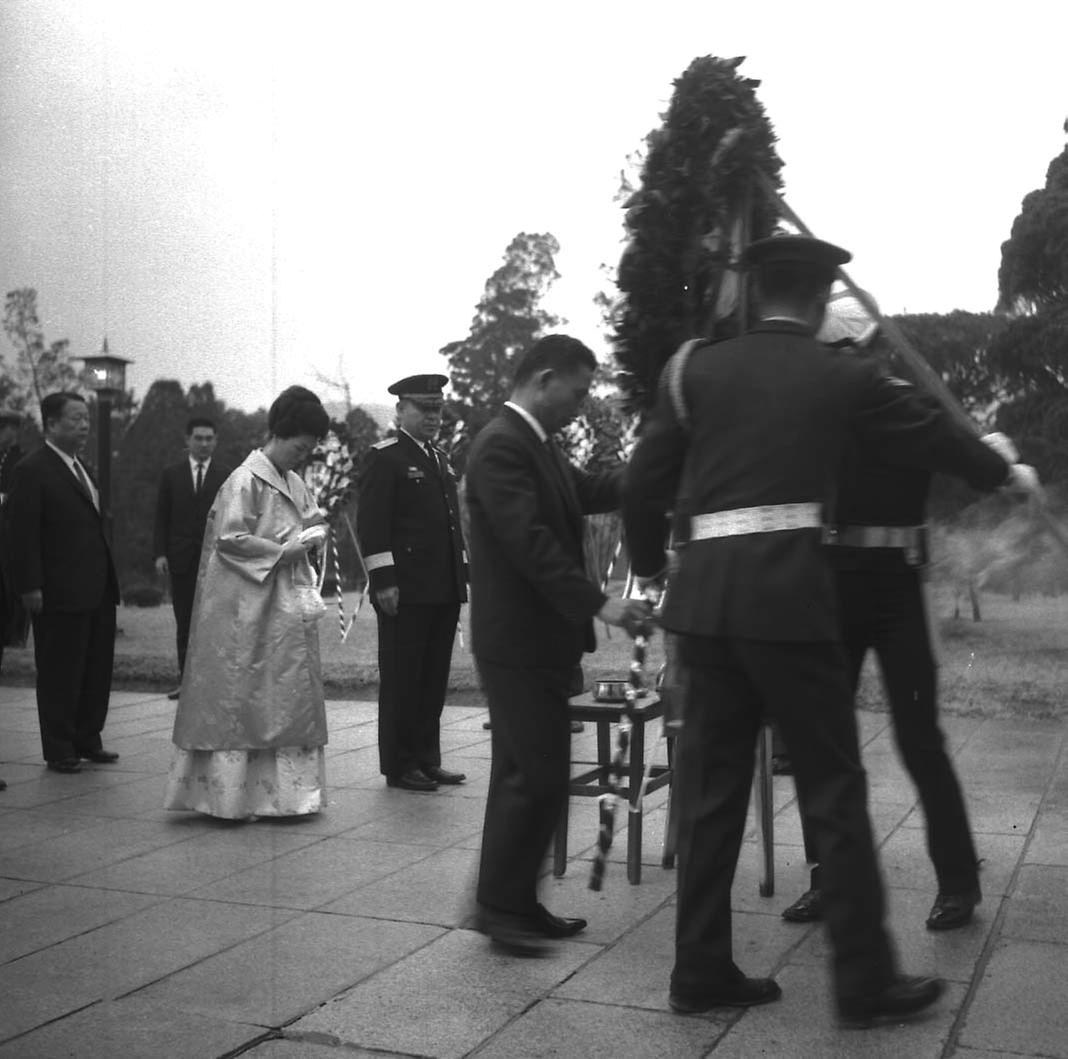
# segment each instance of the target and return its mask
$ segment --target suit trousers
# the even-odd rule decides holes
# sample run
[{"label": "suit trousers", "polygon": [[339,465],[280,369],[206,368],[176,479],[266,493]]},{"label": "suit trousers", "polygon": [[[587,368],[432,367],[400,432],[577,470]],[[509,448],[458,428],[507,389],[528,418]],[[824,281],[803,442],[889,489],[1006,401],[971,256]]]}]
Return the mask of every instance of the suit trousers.
[{"label": "suit trousers", "polygon": [[885,986],[895,972],[895,960],[884,924],[884,897],[867,809],[867,779],[860,762],[858,739],[844,656],[840,644],[829,642],[771,642],[681,635],[680,655],[692,682],[687,711],[677,746],[676,785],[679,809],[679,862],[676,954],[672,983],[686,990],[726,985],[736,973],[732,945],[731,889],[742,840],[753,775],[756,740],[761,722],[770,718],[778,724],[794,765],[800,799],[809,820],[824,873],[825,917],[832,945],[835,990],[840,1001],[867,997]]},{"label": "suit trousers", "polygon": [[568,699],[574,667],[546,668],[511,667],[476,658],[480,678],[488,703],[491,726],[491,768],[486,805],[476,900],[485,909],[523,917],[533,913],[537,902],[537,880],[557,826],[568,803],[571,739],[568,712]]},{"label": "suit trousers", "polygon": [[[895,570],[838,570],[836,576],[843,635],[852,687],[855,694],[865,656],[870,648],[875,650],[891,712],[894,736],[903,763],[916,787],[927,825],[927,846],[940,893],[959,894],[978,886],[978,858],[961,787],[945,745],[945,738],[938,721],[937,696],[937,662],[934,654],[922,572],[914,569]],[[815,858],[814,843],[802,818],[807,858]]]},{"label": "suit trousers", "polygon": [[173,610],[176,622],[176,640],[179,674],[183,674],[190,632],[198,569],[195,565],[191,570],[179,574],[171,570],[170,579]]},{"label": "suit trousers", "polygon": [[379,691],[378,735],[381,773],[388,777],[396,777],[411,769],[424,766],[440,766],[440,719],[446,694],[459,608],[459,602],[429,605],[401,604],[395,617],[388,616],[376,608],[378,627]]},{"label": "suit trousers", "polygon": [[92,612],[41,612],[33,617],[33,635],[37,675],[36,690],[43,754],[46,761],[54,761],[101,749],[101,733],[106,720],[112,676],[116,623],[116,607],[108,601]]}]

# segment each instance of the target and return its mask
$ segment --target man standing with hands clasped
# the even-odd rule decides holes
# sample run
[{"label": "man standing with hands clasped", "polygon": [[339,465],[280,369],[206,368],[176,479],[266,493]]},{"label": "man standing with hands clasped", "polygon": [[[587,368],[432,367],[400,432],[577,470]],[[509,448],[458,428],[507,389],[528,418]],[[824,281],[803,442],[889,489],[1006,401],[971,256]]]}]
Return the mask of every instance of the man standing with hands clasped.
[{"label": "man standing with hands clasped", "polygon": [[204,417],[191,417],[186,426],[187,457],[163,469],[158,495],[154,533],[155,566],[160,576],[169,576],[175,620],[179,679],[178,686],[168,693],[168,699],[177,699],[184,669],[201,551],[207,517],[219,488],[228,476],[230,469],[220,466],[213,456],[217,441],[214,421]]},{"label": "man standing with hands clasped", "polygon": [[676,955],[669,1004],[682,1014],[768,1003],[782,994],[774,979],[747,977],[732,960],[731,888],[744,831],[758,729],[765,719],[778,724],[795,769],[798,792],[823,871],[824,918],[828,927],[838,1016],[843,1024],[862,1026],[881,1018],[903,1018],[934,1003],[945,988],[941,979],[901,975],[885,925],[883,886],[876,859],[848,671],[840,637],[834,586],[820,530],[842,459],[854,446],[897,465],[927,467],[959,475],[988,491],[1006,483],[1037,489],[1033,471],[1011,464],[945,415],[897,387],[873,364],[831,351],[816,340],[837,270],[851,255],[830,244],[796,235],[754,241],[743,262],[756,270],[760,323],[739,338],[679,352],[666,366],[657,403],[628,467],[623,516],[634,569],[639,578],[657,578],[665,566],[665,513],[684,505],[690,526],[661,620],[677,637],[690,687],[687,715],[678,742],[676,781],[680,811]]},{"label": "man standing with hands clasped", "polygon": [[460,521],[456,476],[445,453],[432,444],[441,427],[445,375],[416,375],[399,380],[387,391],[398,398],[396,409],[397,434],[372,446],[359,475],[357,532],[370,582],[370,592],[378,623],[380,769],[390,787],[425,792],[464,782],[465,775],[441,767],[440,726],[461,602],[467,600],[467,562]]},{"label": "man standing with hands clasped", "polygon": [[60,391],[46,396],[40,404],[45,443],[16,466],[8,506],[12,567],[17,588],[32,618],[35,653],[37,700],[43,751],[48,768],[61,773],[81,772],[80,758],[96,763],[113,763],[119,755],[102,748],[101,737],[109,703],[119,591],[110,546],[106,540],[98,490],[78,456],[89,435],[90,415],[83,396]]},{"label": "man standing with hands clasped", "polygon": [[511,399],[475,439],[468,462],[466,496],[471,516],[473,649],[491,718],[492,758],[476,896],[478,928],[502,948],[516,955],[537,955],[551,939],[572,936],[586,927],[585,919],[553,916],[537,899],[537,875],[567,801],[570,760],[568,705],[573,671],[584,653],[595,649],[593,617],[636,633],[650,613],[644,602],[608,598],[584,571],[583,515],[618,508],[622,469],[594,475],[575,468],[563,456],[551,436],[575,417],[588,393],[597,364],[594,354],[576,338],[553,334],[537,341],[518,360]]}]

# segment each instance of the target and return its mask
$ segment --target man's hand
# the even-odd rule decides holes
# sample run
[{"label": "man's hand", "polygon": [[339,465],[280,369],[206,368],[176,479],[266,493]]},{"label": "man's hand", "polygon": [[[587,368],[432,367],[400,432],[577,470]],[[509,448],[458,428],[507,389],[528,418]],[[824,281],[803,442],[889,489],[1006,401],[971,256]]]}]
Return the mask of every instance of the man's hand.
[{"label": "man's hand", "polygon": [[166,556],[158,556],[155,561],[155,568],[158,574],[164,577],[169,574],[169,564]]},{"label": "man's hand", "polygon": [[375,596],[377,604],[380,610],[388,616],[392,617],[397,615],[399,604],[399,588],[396,586],[376,591]]},{"label": "man's hand", "polygon": [[981,440],[1010,464],[1015,464],[1019,459],[1019,453],[1012,441],[1005,434],[998,432],[982,435]]},{"label": "man's hand", "polygon": [[34,616],[43,610],[43,593],[40,589],[24,593],[21,595],[23,605],[27,612]]},{"label": "man's hand", "polygon": [[1009,475],[1004,487],[1011,492],[1022,494],[1035,499],[1041,503],[1045,503],[1046,498],[1045,493],[1035,470],[1032,466],[1019,463],[1012,463]]},{"label": "man's hand", "polygon": [[634,637],[648,627],[652,612],[650,605],[644,601],[611,598],[607,600],[598,613],[598,617],[607,624],[624,628],[627,633]]}]

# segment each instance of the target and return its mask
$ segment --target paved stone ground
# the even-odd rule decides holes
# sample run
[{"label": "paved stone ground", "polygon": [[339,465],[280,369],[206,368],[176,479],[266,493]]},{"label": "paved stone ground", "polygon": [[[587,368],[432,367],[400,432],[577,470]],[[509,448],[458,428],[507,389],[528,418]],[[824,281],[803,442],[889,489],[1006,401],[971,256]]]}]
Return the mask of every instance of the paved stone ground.
[{"label": "paved stone ground", "polygon": [[[895,933],[905,969],[942,974],[951,986],[940,1008],[916,1022],[861,1032],[835,1028],[821,929],[786,925],[777,914],[806,884],[791,780],[776,779],[777,893],[758,896],[759,850],[751,827],[735,885],[737,959],[749,974],[775,974],[785,990],[782,1002],[750,1011],[682,1018],[666,1008],[673,933],[673,874],[659,867],[665,792],[658,792],[646,821],[643,883],[627,884],[619,835],[602,894],[586,889],[588,862],[596,830],[594,801],[573,802],[567,876],[545,882],[545,901],[553,910],[589,917],[589,930],[538,961],[496,955],[467,922],[489,764],[489,743],[481,708],[449,707],[443,724],[446,765],[468,772],[468,784],[427,796],[386,789],[377,773],[375,706],[367,702],[330,703],[329,810],[314,819],[234,824],[160,810],[174,706],[159,694],[115,693],[105,739],[122,759],[69,777],[42,769],[32,689],[0,688],[0,773],[10,785],[0,796],[0,1058],[150,1056],[342,1059],[347,1056],[519,1057],[834,1056],[994,1057],[1068,1055],[1068,767],[1064,723],[950,717],[945,725],[968,792],[985,868],[978,921],[962,931],[932,936],[922,925],[934,892],[920,812],[896,758],[885,715],[860,714],[876,825]],[[592,757],[593,735],[575,737]]]}]

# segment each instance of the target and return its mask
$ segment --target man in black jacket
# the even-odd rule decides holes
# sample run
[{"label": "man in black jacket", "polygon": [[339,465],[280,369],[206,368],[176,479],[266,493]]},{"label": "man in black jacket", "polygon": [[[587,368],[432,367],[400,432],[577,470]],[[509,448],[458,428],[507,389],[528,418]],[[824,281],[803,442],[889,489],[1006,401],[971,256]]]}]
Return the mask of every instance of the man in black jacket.
[{"label": "man in black jacket", "polygon": [[[14,468],[24,455],[16,442],[22,418],[19,414],[6,410],[0,410],[0,671],[2,667],[4,647],[14,644],[24,645],[27,632],[26,614],[14,586],[9,565],[9,546],[6,540],[6,514],[4,509],[11,486]],[[6,789],[6,782],[0,778],[0,790]]]},{"label": "man in black jacket", "polygon": [[680,815],[676,956],[670,1002],[680,1014],[770,1002],[782,995],[773,979],[746,978],[732,960],[730,891],[743,833],[759,725],[774,718],[784,737],[824,869],[825,914],[831,942],[838,1013],[843,1023],[864,1025],[882,1016],[903,1017],[933,1003],[945,988],[941,980],[900,976],[884,924],[883,888],[875,856],[852,699],[839,632],[833,583],[821,542],[822,508],[832,501],[838,465],[855,444],[896,463],[932,467],[964,476],[979,488],[993,489],[1010,479],[1010,464],[947,418],[902,394],[870,364],[835,354],[815,340],[837,267],[851,255],[832,245],[797,236],[760,240],[747,248],[747,263],[757,268],[761,322],[741,337],[678,356],[666,367],[657,406],[630,462],[624,505],[625,528],[636,575],[652,579],[665,568],[665,515],[678,506],[691,523],[661,621],[677,634],[691,692],[677,759]]},{"label": "man in black jacket", "polygon": [[186,657],[201,550],[207,517],[219,488],[231,472],[212,457],[217,441],[215,423],[206,417],[193,417],[187,423],[185,433],[188,450],[186,458],[163,469],[158,495],[154,531],[154,549],[156,570],[162,576],[169,576],[176,627],[179,685],[167,695],[169,699],[177,699]]},{"label": "man in black jacket", "polygon": [[80,772],[80,758],[101,764],[115,761],[119,754],[103,750],[101,734],[106,719],[112,674],[118,588],[110,547],[106,539],[97,488],[78,456],[89,434],[90,418],[84,398],[72,392],[49,393],[40,404],[46,444],[17,464],[8,505],[8,521],[15,581],[25,606],[32,616],[37,677],[37,698],[43,753],[50,770],[67,773]]},{"label": "man in black jacket", "polygon": [[511,400],[474,440],[466,470],[472,554],[472,647],[491,717],[492,759],[476,897],[480,930],[512,952],[523,955],[539,952],[547,938],[567,937],[585,928],[585,920],[555,917],[537,902],[537,874],[567,800],[570,759],[568,700],[573,672],[583,653],[595,649],[593,616],[634,632],[648,613],[643,603],[608,598],[585,572],[583,556],[583,514],[616,509],[619,501],[619,471],[590,475],[568,464],[551,437],[577,414],[589,390],[597,360],[578,339],[553,334],[537,341],[519,360]]},{"label": "man in black jacket", "polygon": [[441,767],[440,726],[461,602],[467,600],[467,564],[459,513],[456,475],[445,453],[433,444],[440,429],[445,375],[418,375],[399,380],[388,389],[397,399],[397,434],[378,443],[369,451],[359,477],[357,532],[369,576],[371,597],[378,621],[380,769],[389,786],[414,791],[435,791],[440,784],[462,784],[465,775]]},{"label": "man in black jacket", "polygon": [[[897,466],[861,452],[847,462],[840,479],[833,523],[826,530],[827,555],[833,569],[850,683],[855,694],[865,656],[871,648],[877,657],[890,708],[895,738],[904,764],[919,793],[926,824],[928,852],[935,869],[938,893],[925,925],[932,930],[954,929],[969,922],[981,897],[978,874],[978,859],[963,794],[938,723],[937,692],[938,668],[926,582],[928,555],[926,508],[932,473],[925,468]],[[818,338],[825,343],[843,346],[852,356],[886,357],[877,328],[851,296],[841,295],[832,300]],[[812,866],[810,889],[782,912],[784,920],[807,923],[823,917],[823,901],[814,838],[802,813],[806,856]],[[1007,439],[999,435],[988,438],[988,444],[1001,445],[1007,457],[1015,458]],[[904,380],[893,380],[901,387],[911,389]]]}]

